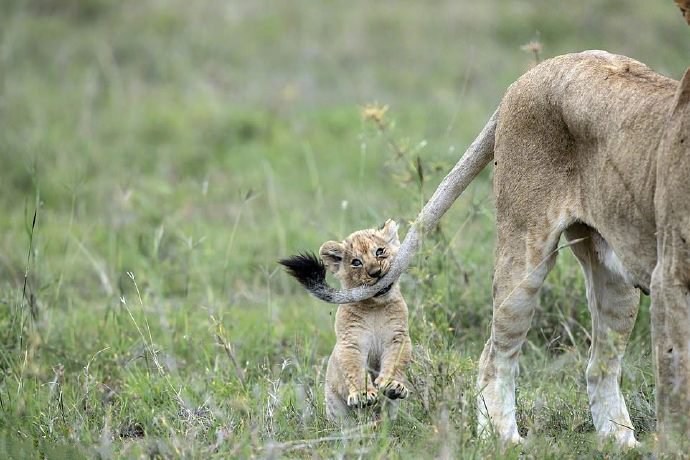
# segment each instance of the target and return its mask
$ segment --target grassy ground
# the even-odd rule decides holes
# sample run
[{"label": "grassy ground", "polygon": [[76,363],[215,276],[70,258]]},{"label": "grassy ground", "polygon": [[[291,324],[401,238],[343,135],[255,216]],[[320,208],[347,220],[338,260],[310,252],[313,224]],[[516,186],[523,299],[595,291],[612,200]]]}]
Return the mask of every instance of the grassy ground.
[{"label": "grassy ground", "polygon": [[[356,427],[338,427],[325,420],[322,390],[325,362],[333,342],[333,308],[309,298],[276,266],[275,259],[391,218],[409,222],[494,109],[507,85],[531,65],[534,58],[519,47],[535,38],[543,43],[542,57],[593,47],[628,54],[677,79],[687,65],[687,31],[672,2],[625,1],[419,2],[203,1],[3,0],[0,25],[0,457],[314,457],[611,457],[616,450],[596,442],[583,383],[589,337],[583,283],[573,256],[565,252],[549,278],[521,362],[518,396],[519,424],[528,441],[522,450],[503,450],[493,441],[476,439],[473,405],[476,362],[489,328],[494,215],[488,170],[471,186],[427,242],[415,266],[402,281],[410,312],[415,361],[409,373],[415,395],[402,406],[399,421],[375,428],[364,417]],[[626,360],[622,385],[640,438],[649,441],[654,425],[648,303],[644,301]],[[361,106],[376,101],[390,106],[383,131],[360,117]]]}]

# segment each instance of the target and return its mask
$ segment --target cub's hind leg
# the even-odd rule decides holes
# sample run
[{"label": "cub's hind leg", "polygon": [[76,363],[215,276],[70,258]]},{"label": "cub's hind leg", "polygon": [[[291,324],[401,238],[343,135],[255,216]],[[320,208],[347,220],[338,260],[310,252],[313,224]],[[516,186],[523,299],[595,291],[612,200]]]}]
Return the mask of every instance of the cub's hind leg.
[{"label": "cub's hind leg", "polygon": [[325,384],[325,401],[327,418],[332,421],[342,421],[348,417],[349,411],[347,404],[348,386],[339,368],[338,359],[332,353],[328,361]]},{"label": "cub's hind leg", "polygon": [[522,439],[518,432],[515,413],[515,380],[518,370],[518,357],[530,325],[535,307],[538,301],[538,291],[555,261],[554,248],[561,232],[554,224],[549,231],[549,225],[532,227],[534,231],[521,234],[506,232],[502,234],[499,221],[493,288],[493,316],[490,340],[486,344],[480,359],[477,387],[478,435],[485,436],[494,431],[502,441],[517,443]]},{"label": "cub's hind leg", "polygon": [[348,407],[346,402],[339,393],[334,390],[327,382],[325,389],[325,399],[326,415],[329,420],[334,421],[344,421],[348,416]]},{"label": "cub's hind leg", "polygon": [[401,400],[399,399],[394,400],[385,398],[381,404],[381,410],[384,415],[390,420],[395,420],[397,417]]},{"label": "cub's hind leg", "polygon": [[621,363],[629,337],[637,315],[639,304],[639,291],[623,279],[625,275],[613,269],[616,257],[604,239],[594,229],[578,224],[566,230],[565,235],[569,241],[585,238],[583,241],[573,244],[571,248],[581,265],[585,277],[588,303],[592,319],[592,340],[589,363],[586,372],[587,388],[594,425],[600,435],[613,437],[620,446],[631,447],[636,445],[632,423],[620,389]]}]

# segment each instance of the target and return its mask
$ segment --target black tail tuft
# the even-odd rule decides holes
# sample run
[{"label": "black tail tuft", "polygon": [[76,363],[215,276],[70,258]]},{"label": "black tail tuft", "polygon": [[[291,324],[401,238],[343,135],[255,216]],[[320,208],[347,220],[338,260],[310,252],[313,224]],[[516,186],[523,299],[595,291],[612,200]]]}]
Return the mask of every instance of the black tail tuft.
[{"label": "black tail tuft", "polygon": [[303,285],[306,289],[313,293],[320,288],[326,287],[326,269],[322,261],[314,254],[310,252],[306,252],[277,261],[286,268],[287,272]]}]

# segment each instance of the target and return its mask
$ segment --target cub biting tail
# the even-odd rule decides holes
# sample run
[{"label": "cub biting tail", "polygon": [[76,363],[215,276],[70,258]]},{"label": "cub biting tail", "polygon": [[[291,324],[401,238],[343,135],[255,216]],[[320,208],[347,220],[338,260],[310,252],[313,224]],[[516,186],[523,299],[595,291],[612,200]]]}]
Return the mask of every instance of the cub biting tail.
[{"label": "cub biting tail", "polygon": [[[335,321],[336,343],[328,362],[325,386],[327,416],[333,420],[345,418],[353,409],[378,404],[379,394],[383,395],[388,416],[395,417],[400,399],[406,398],[409,393],[404,373],[411,359],[411,343],[408,330],[408,309],[396,282],[383,289],[379,289],[372,298],[339,306]],[[320,259],[310,253],[304,253],[279,261],[306,289],[313,293],[325,286],[326,269],[333,273],[345,289],[376,284],[388,272],[400,245],[395,221],[389,219],[381,228],[361,230],[353,233],[341,242],[329,241],[323,244],[319,251]]]}]

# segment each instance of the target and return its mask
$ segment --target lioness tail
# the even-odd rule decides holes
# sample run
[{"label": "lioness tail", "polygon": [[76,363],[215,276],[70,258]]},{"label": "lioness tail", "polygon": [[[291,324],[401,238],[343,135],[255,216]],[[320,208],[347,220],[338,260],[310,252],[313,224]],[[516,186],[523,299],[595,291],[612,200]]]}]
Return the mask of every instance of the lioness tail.
[{"label": "lioness tail", "polygon": [[480,133],[454,167],[443,180],[417,217],[408,232],[387,274],[374,285],[364,285],[349,289],[337,290],[327,285],[325,277],[325,269],[314,255],[302,254],[280,262],[313,295],[326,302],[340,304],[357,302],[375,296],[384,288],[394,283],[410,264],[421,243],[423,234],[435,227],[439,220],[475,177],[493,158],[494,140],[499,114],[497,109]]},{"label": "lioness tail", "polygon": [[278,263],[284,266],[287,272],[299,282],[305,289],[318,298],[328,301],[330,300],[328,293],[334,289],[327,285],[326,278],[326,269],[323,263],[314,253],[308,251],[290,257],[279,260]]}]

